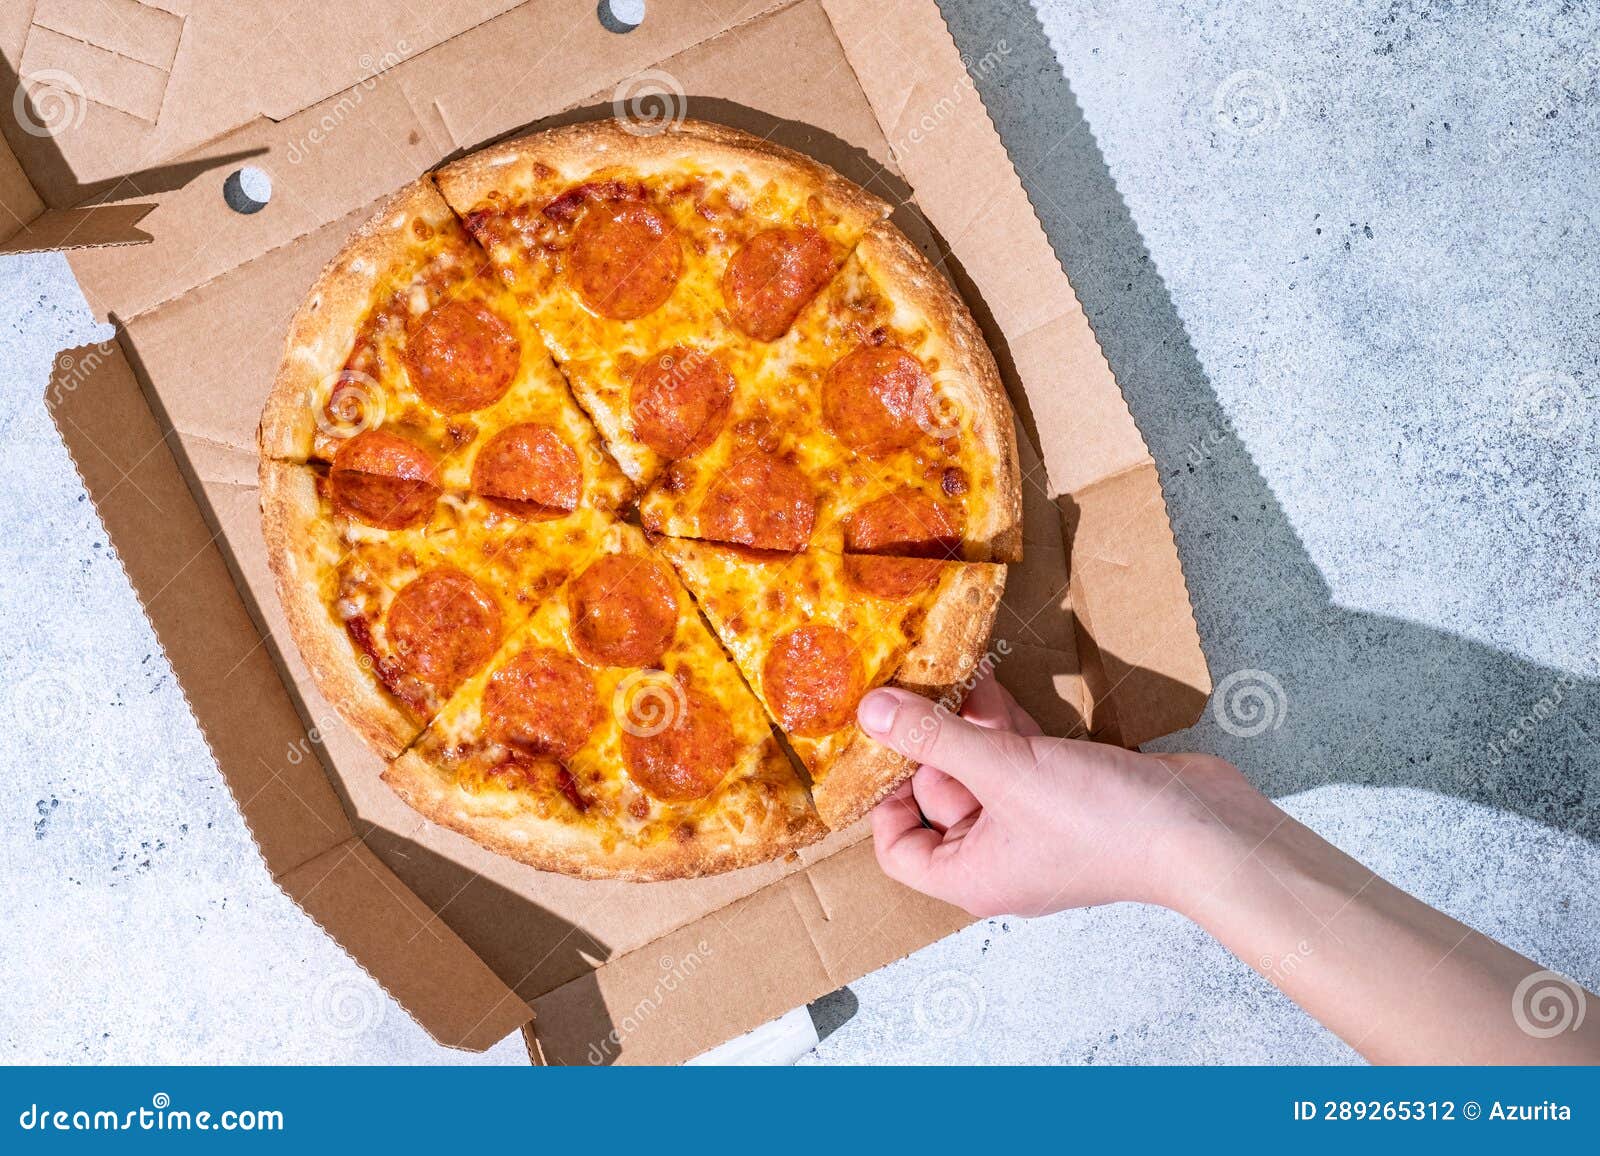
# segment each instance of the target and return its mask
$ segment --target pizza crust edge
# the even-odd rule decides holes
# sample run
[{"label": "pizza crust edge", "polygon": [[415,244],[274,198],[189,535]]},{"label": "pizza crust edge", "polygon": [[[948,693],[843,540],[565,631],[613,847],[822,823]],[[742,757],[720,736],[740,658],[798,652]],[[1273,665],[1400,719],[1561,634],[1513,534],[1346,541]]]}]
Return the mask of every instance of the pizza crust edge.
[{"label": "pizza crust edge", "polygon": [[527,814],[496,814],[491,801],[474,808],[474,795],[445,780],[435,767],[415,751],[407,751],[387,764],[381,778],[407,805],[432,822],[468,838],[484,848],[534,868],[587,879],[607,879],[631,882],[658,882],[712,875],[767,862],[820,840],[828,832],[814,813],[787,813],[775,803],[762,825],[748,829],[739,843],[665,842],[644,846],[622,842],[608,852],[592,829]]},{"label": "pizza crust edge", "polygon": [[[923,622],[919,641],[911,648],[886,684],[913,692],[940,704],[972,678],[984,655],[1005,584],[1006,568],[1003,564],[951,563],[954,572],[944,583]],[[813,789],[813,800],[823,821],[834,830],[855,821],[883,800],[914,773],[917,764],[873,740],[860,730]]]},{"label": "pizza crust edge", "polygon": [[327,561],[319,555],[330,548],[337,558],[340,548],[316,490],[316,473],[312,467],[262,458],[259,473],[262,531],[269,563],[291,635],[320,693],[342,718],[385,759],[395,758],[424,729],[387,696],[324,600]]}]

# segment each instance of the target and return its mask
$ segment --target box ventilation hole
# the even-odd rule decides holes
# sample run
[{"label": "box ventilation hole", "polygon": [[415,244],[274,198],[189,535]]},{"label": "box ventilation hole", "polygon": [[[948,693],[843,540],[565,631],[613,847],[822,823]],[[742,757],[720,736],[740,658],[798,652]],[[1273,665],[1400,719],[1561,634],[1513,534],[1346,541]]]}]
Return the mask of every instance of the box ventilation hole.
[{"label": "box ventilation hole", "polygon": [[234,171],[226,178],[223,188],[224,198],[230,208],[241,214],[253,214],[266,207],[272,196],[271,177],[264,171],[250,165]]},{"label": "box ventilation hole", "polygon": [[646,10],[646,0],[600,0],[597,12],[600,23],[609,31],[620,34],[630,32],[637,28],[645,18]]}]

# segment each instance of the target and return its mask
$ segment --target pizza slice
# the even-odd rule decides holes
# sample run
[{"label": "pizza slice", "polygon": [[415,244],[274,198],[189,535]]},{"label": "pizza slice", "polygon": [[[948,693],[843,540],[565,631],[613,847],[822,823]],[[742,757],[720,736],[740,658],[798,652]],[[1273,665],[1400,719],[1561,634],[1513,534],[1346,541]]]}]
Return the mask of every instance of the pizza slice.
[{"label": "pizza slice", "polygon": [[[323,272],[291,324],[286,353],[263,415],[259,436],[263,457],[361,470],[380,460],[411,474],[427,474],[443,488],[457,491],[509,489],[503,496],[520,501],[542,501],[563,513],[575,508],[577,492],[587,490],[598,504],[614,509],[631,498],[633,488],[601,450],[595,430],[574,401],[536,331],[429,179],[404,188],[369,222]],[[543,479],[506,466],[513,459],[534,459]]]},{"label": "pizza slice", "polygon": [[640,499],[644,527],[662,534],[791,551],[813,546],[838,551],[920,555],[977,561],[1016,561],[1021,553],[1020,476],[1012,416],[995,363],[969,313],[942,277],[895,227],[884,221],[868,231],[840,272],[804,310],[792,330],[773,346],[755,381],[741,385],[724,428],[711,444],[669,465]]},{"label": "pizza slice", "polygon": [[673,564],[717,634],[812,776],[814,802],[825,823],[835,828],[853,821],[884,797],[913,770],[908,760],[868,738],[855,723],[855,709],[865,692],[884,683],[904,687],[955,707],[979,667],[1004,585],[1004,565],[872,556],[848,556],[822,551],[787,554],[669,538],[655,545]]},{"label": "pizza slice", "polygon": [[440,189],[528,308],[550,349],[628,477],[643,485],[668,463],[696,453],[739,418],[741,390],[759,389],[762,367],[800,314],[833,277],[866,230],[888,213],[890,207],[811,159],[723,126],[690,121],[645,138],[618,121],[577,125],[506,143],[447,166],[437,174]]},{"label": "pizza slice", "polygon": [[[611,520],[602,511],[586,506],[560,518],[524,517],[513,503],[473,495],[453,496],[419,480],[327,470],[308,465],[264,460],[259,476],[268,556],[292,632],[319,688],[333,707],[387,758],[403,750],[464,680],[488,663],[508,635],[602,542]],[[370,430],[362,437],[389,436]]]},{"label": "pizza slice", "polygon": [[385,771],[385,780],[416,810],[490,848],[540,868],[582,876],[649,880],[709,874],[764,861],[813,841],[823,834],[802,780],[782,751],[759,705],[698,615],[688,594],[633,526],[617,523],[609,529],[602,547],[557,595],[545,601],[490,662],[466,680],[417,742]]}]

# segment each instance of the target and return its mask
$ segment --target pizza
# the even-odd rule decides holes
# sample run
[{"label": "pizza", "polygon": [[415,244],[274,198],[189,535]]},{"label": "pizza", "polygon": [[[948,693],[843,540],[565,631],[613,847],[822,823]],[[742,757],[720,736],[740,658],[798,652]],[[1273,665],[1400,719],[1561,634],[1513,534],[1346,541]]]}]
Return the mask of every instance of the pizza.
[{"label": "pizza", "polygon": [[[278,536],[271,555],[289,628],[317,684],[353,727],[386,758],[402,753],[465,678],[486,663],[537,605],[563,582],[570,568],[597,546],[611,526],[611,518],[590,507],[559,519],[529,520],[474,494],[426,490],[421,497],[401,479],[387,478],[389,511],[427,502],[421,518],[398,527],[375,524],[367,507],[346,505],[342,472],[298,463],[266,461],[259,472],[264,523]],[[375,488],[368,478],[358,485]]]},{"label": "pizza", "polygon": [[418,811],[499,851],[578,875],[694,875],[728,870],[813,841],[825,831],[758,702],[697,612],[688,593],[635,527],[618,523],[595,555],[452,698],[412,749],[391,764],[384,778]]},{"label": "pizza", "polygon": [[1005,580],[1004,566],[811,550],[793,554],[671,538],[657,543],[700,605],[752,688],[784,731],[812,780],[814,805],[825,822],[848,823],[893,790],[912,768],[902,756],[869,739],[855,724],[855,705],[867,690],[891,682],[947,704],[975,670],[969,657],[985,645]]},{"label": "pizza", "polygon": [[720,125],[690,122],[645,136],[604,121],[541,132],[473,154],[421,178],[389,199],[321,274],[295,316],[259,432],[262,530],[289,632],[318,690],[385,761],[384,781],[426,818],[527,865],[577,875],[653,881],[722,872],[788,854],[859,818],[914,769],[854,725],[855,704],[872,687],[891,683],[952,704],[980,664],[1009,563],[1021,556],[1020,493],[1013,418],[992,357],[966,308],[935,267],[889,221],[889,206],[813,160]]}]

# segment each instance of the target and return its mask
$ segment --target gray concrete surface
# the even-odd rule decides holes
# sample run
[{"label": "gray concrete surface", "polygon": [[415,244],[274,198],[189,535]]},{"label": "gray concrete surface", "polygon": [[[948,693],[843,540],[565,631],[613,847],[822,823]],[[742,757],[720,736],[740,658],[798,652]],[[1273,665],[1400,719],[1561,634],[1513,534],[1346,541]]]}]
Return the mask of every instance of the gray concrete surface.
[{"label": "gray concrete surface", "polygon": [[[1593,987],[1600,979],[1600,768],[1595,638],[1600,637],[1600,399],[1595,381],[1600,10],[1562,3],[1222,5],[955,3],[944,8],[968,58],[996,60],[979,84],[1159,460],[1213,673],[1232,690],[1195,729],[1158,745],[1222,752],[1308,824],[1417,895]],[[436,1048],[267,879],[39,400],[54,352],[99,337],[59,256],[0,260],[0,435],[10,468],[0,501],[0,679],[7,708],[0,848],[0,1059],[15,1061],[521,1061],[515,1040],[474,1058]],[[857,983],[822,1012],[833,1028],[807,1062],[1351,1062],[1355,1055],[1188,923],[1162,911],[1121,905],[1034,921],[990,920]],[[1542,697],[1555,707],[1524,726]]]}]

